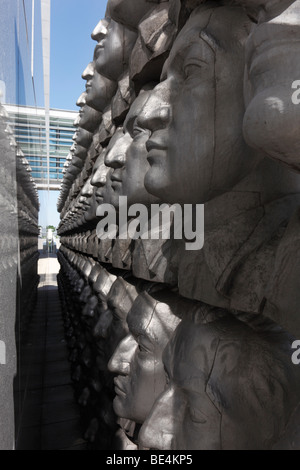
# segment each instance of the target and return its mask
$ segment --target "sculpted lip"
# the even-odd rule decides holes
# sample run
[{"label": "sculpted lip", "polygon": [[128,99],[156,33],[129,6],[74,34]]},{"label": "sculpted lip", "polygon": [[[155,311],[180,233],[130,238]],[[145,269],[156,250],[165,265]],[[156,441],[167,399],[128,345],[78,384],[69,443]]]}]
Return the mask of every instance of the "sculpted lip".
[{"label": "sculpted lip", "polygon": [[97,45],[94,52],[95,57],[97,57],[99,53],[100,53],[103,48],[104,50],[104,44],[103,46],[101,42],[100,44]]},{"label": "sculpted lip", "polygon": [[119,383],[118,377],[117,377],[115,378],[114,379],[115,391],[117,394],[122,393],[122,394],[126,394],[126,393],[121,387]]},{"label": "sculpted lip", "polygon": [[98,205],[102,203],[103,201],[103,197],[101,196],[97,196],[96,198],[96,202]]},{"label": "sculpted lip", "polygon": [[147,152],[148,152],[147,159],[150,165],[150,166],[154,164],[158,161],[165,157],[165,155],[167,148],[166,146],[153,140],[149,140],[146,144]]},{"label": "sculpted lip", "polygon": [[111,176],[111,181],[120,182],[122,182],[122,179],[116,176],[111,175],[113,176]]},{"label": "sculpted lip", "polygon": [[115,185],[113,184],[122,183],[122,179],[120,171],[117,170],[115,171],[111,174],[111,176],[112,187]]},{"label": "sculpted lip", "polygon": [[149,139],[146,143],[146,147],[148,152],[150,152],[152,150],[167,150],[167,147],[162,143],[158,142],[154,140]]},{"label": "sculpted lip", "polygon": [[95,195],[96,202],[99,204],[102,203],[103,199],[103,191],[104,187],[99,188],[96,192]]}]

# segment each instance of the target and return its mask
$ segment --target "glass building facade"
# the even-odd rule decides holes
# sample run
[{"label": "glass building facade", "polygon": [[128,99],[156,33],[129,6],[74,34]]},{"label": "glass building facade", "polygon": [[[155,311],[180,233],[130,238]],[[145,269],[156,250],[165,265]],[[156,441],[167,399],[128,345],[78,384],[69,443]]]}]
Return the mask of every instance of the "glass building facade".
[{"label": "glass building facade", "polygon": [[73,142],[72,139],[75,129],[73,125],[77,113],[74,111],[54,110],[50,110],[50,152],[48,161],[47,154],[45,119],[45,110],[42,108],[6,105],[6,109],[9,115],[11,128],[13,127],[16,140],[24,155],[30,164],[32,171],[32,175],[37,185],[38,189],[48,189],[48,177],[49,179],[49,189],[55,190],[59,189],[63,176],[62,172],[67,155]]},{"label": "glass building facade", "polygon": [[[29,135],[29,109],[37,116],[42,108],[46,108],[49,86],[44,77],[49,69],[49,52],[45,46],[50,43],[50,0],[0,0],[0,159],[1,163],[0,178],[0,199],[1,203],[0,234],[1,250],[0,279],[0,422],[2,426],[0,434],[0,450],[11,450],[18,447],[19,438],[21,434],[20,418],[23,414],[25,398],[28,394],[27,385],[27,376],[19,359],[25,356],[22,343],[24,318],[31,313],[38,280],[37,272],[38,244],[38,199],[30,168],[22,150],[26,145],[29,152],[38,145],[43,147],[43,139],[37,144],[36,134]],[[31,126],[42,136],[43,130],[42,119],[40,124],[35,123]],[[28,142],[23,145],[17,146],[15,141],[26,137]],[[8,113],[10,108],[14,108],[12,114]],[[23,125],[18,125],[23,119]]]}]

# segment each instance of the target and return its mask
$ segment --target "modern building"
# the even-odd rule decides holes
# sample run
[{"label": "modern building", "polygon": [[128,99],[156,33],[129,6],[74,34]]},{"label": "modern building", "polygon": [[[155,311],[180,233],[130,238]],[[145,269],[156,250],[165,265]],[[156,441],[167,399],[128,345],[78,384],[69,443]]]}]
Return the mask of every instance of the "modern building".
[{"label": "modern building", "polygon": [[75,131],[73,124],[77,113],[74,111],[54,110],[50,110],[49,151],[49,159],[47,155],[46,124],[45,117],[45,109],[35,107],[6,105],[5,107],[10,117],[10,124],[13,129],[17,142],[22,150],[32,169],[32,176],[35,180],[38,189],[48,189],[48,182],[50,190],[58,190],[62,181],[63,175],[62,171],[66,160],[66,157],[73,142],[72,137]]},{"label": "modern building", "polygon": [[[0,177],[1,201],[0,236],[1,241],[0,290],[0,310],[1,314],[0,327],[0,369],[1,373],[0,388],[0,450],[10,450],[18,448],[23,436],[27,436],[27,427],[21,428],[21,417],[26,415],[24,405],[28,392],[28,376],[30,369],[20,364],[20,358],[26,356],[21,339],[24,331],[23,327],[29,318],[34,301],[38,279],[36,271],[38,255],[37,250],[37,199],[33,196],[35,189],[26,161],[17,147],[13,136],[6,126],[7,109],[11,104],[15,107],[14,116],[19,119],[22,115],[22,106],[32,106],[38,116],[40,106],[46,109],[44,121],[49,124],[50,16],[51,0],[0,0],[0,114],[1,134],[0,145],[1,173]],[[11,116],[10,120],[11,128],[18,129]],[[46,137],[49,150],[49,131]]]}]

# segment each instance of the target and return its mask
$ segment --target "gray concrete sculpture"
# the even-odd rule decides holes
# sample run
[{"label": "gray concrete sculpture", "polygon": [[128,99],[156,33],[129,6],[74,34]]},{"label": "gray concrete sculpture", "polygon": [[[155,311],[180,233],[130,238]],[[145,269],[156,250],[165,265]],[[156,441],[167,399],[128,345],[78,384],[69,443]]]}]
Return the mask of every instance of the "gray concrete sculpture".
[{"label": "gray concrete sculpture", "polygon": [[106,109],[110,102],[117,88],[116,82],[112,81],[105,77],[99,74],[95,68],[95,63],[90,63],[82,74],[82,78],[86,79],[86,104],[98,111],[102,112]]},{"label": "gray concrete sculpture", "polygon": [[[131,52],[133,46],[136,40],[137,34],[133,31],[124,25],[122,25],[111,19],[107,21],[106,33],[98,40],[98,44],[95,49],[94,56],[95,67],[98,72],[105,77],[113,81],[117,82],[121,76],[126,70]],[[93,37],[97,38],[97,33],[94,30]]]},{"label": "gray concrete sculpture", "polygon": [[143,17],[148,16],[149,12],[154,8],[157,3],[165,2],[168,0],[140,0],[138,3],[134,0],[108,0],[107,6],[106,15],[107,16],[120,23],[133,28],[137,28],[139,24]]},{"label": "gray concrete sculpture", "polygon": [[[64,178],[59,202],[63,290],[65,294],[68,344],[71,349],[72,373],[87,422],[86,434],[91,445],[120,449],[214,449],[264,449],[299,448],[299,367],[292,362],[292,343],[300,334],[299,303],[300,249],[300,177],[299,173],[300,73],[297,57],[299,50],[300,0],[108,0],[106,14],[93,31],[92,39],[98,43],[82,76],[86,81],[86,90],[77,101],[80,110],[75,123],[77,129],[64,171]],[[173,237],[173,216],[170,240],[152,239],[150,229],[145,239],[123,238],[120,233],[132,223],[132,213],[118,226],[122,209],[119,197],[127,197],[127,208],[140,203],[149,216],[154,204],[162,204],[168,212],[173,203],[184,211],[185,205],[204,205],[204,246],[196,250],[187,249],[186,240]],[[116,217],[116,237],[112,240],[101,237],[99,219],[102,204],[109,204]],[[114,407],[117,417],[112,413],[113,374],[116,374]]]},{"label": "gray concrete sculpture", "polygon": [[[114,203],[118,206],[118,198],[121,196],[126,196],[128,205],[139,203],[149,205],[158,201],[158,200],[146,191],[144,185],[144,179],[146,174],[149,169],[149,164],[147,160],[147,151],[145,143],[149,135],[137,126],[137,119],[149,97],[149,92],[153,87],[152,83],[143,88],[136,99],[131,106],[124,122],[123,129],[118,132],[122,136],[122,140],[107,153],[105,157],[105,165],[114,169],[111,175],[115,195]],[[120,145],[122,145],[122,150],[120,153]]]},{"label": "gray concrete sculpture", "polygon": [[290,357],[291,337],[283,331],[273,326],[254,328],[249,324],[240,321],[223,310],[200,306],[199,312],[194,314],[193,320],[184,319],[164,352],[163,360],[169,379],[168,386],[158,399],[140,432],[140,444],[144,447],[155,449],[209,450],[232,449],[271,449],[285,430],[289,417],[299,404],[299,369],[292,364]]},{"label": "gray concrete sculpture", "polygon": [[[279,233],[283,223],[287,224],[299,204],[300,181],[298,176],[282,166],[247,146],[243,136],[244,98],[243,93],[244,49],[249,33],[249,21],[242,11],[234,7],[212,7],[208,4],[196,9],[176,39],[164,72],[165,80],[157,86],[138,119],[139,125],[150,130],[153,134],[146,144],[151,170],[146,174],[145,183],[147,189],[167,202],[205,203],[205,245],[203,250],[195,254],[187,253],[179,267],[179,286],[181,294],[214,305],[261,313],[267,295],[278,244],[272,245],[272,234]],[[277,312],[269,308],[265,313],[295,333],[300,330],[293,311],[288,316],[277,302]],[[193,117],[192,121],[197,127],[183,122],[184,109]],[[222,47],[215,50],[212,42],[214,37]],[[228,40],[229,55],[223,52]],[[201,102],[201,107],[192,107],[197,102]],[[225,24],[230,24],[230,35]],[[190,277],[185,276],[189,266]],[[231,34],[235,47],[230,43]],[[181,164],[183,154],[185,165]],[[184,62],[181,54],[184,49]],[[271,251],[267,254],[267,246]]]},{"label": "gray concrete sculpture", "polygon": [[148,191],[168,203],[204,203],[221,193],[231,189],[255,167],[258,159],[243,141],[242,126],[244,112],[243,79],[245,63],[244,58],[244,49],[246,40],[250,31],[250,22],[244,12],[234,7],[214,7],[205,5],[195,10],[175,41],[163,73],[164,80],[156,87],[138,120],[138,124],[151,132],[151,137],[146,144],[148,151],[148,158],[151,168],[146,175],[145,184]]},{"label": "gray concrete sculpture", "polygon": [[111,359],[108,366],[110,370],[116,374],[115,385],[116,397],[114,401],[114,409],[119,417],[129,419],[138,423],[143,423],[147,417],[155,401],[164,389],[166,382],[164,369],[162,361],[162,353],[177,326],[186,312],[189,305],[188,301],[167,290],[155,292],[156,286],[153,292],[143,292],[135,300],[127,316],[127,321],[129,333],[119,345]]}]

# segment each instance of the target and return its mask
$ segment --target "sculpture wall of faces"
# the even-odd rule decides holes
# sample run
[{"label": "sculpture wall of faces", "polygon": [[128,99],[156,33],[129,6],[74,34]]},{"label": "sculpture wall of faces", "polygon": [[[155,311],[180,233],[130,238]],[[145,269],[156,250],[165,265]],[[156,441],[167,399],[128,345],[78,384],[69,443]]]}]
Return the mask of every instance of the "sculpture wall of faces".
[{"label": "sculpture wall of faces", "polygon": [[[299,403],[300,372],[291,360],[291,343],[300,333],[298,280],[300,275],[299,232],[300,179],[299,174],[299,108],[292,101],[292,84],[299,74],[296,58],[299,51],[300,1],[250,0],[225,1],[157,0],[108,0],[106,17],[98,22],[91,36],[97,47],[91,47],[91,61],[83,72],[85,91],[76,101],[80,109],[76,123],[77,129],[66,167],[59,206],[61,213],[60,289],[65,311],[65,322],[75,388],[86,418],[86,435],[92,448],[113,446],[118,441],[121,448],[163,449],[269,449],[290,444]],[[126,196],[128,205],[139,204],[205,204],[204,248],[187,252],[181,240],[97,240],[97,207],[107,203],[119,212],[119,196]]]}]

